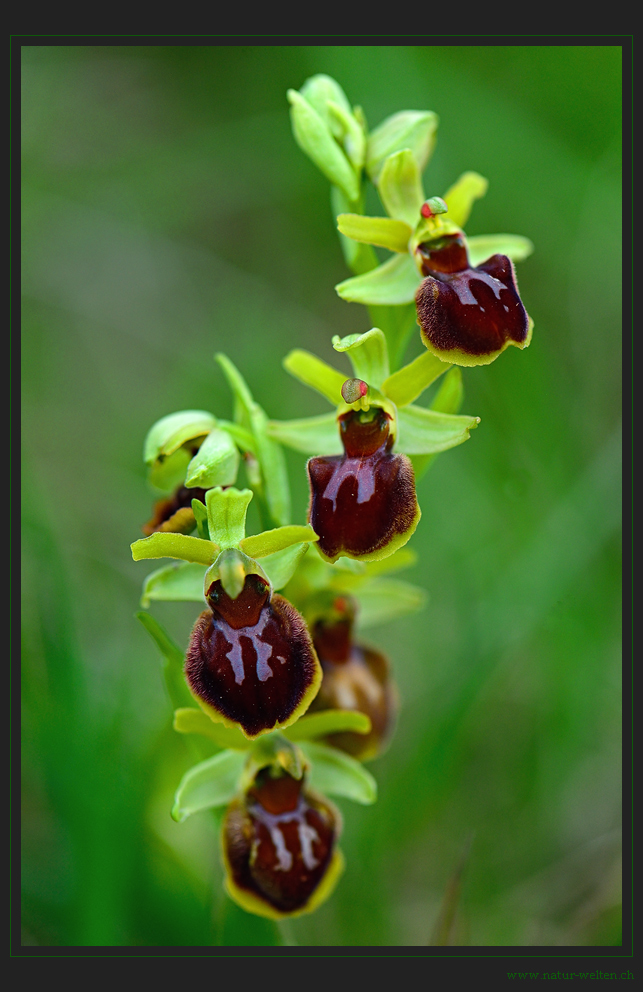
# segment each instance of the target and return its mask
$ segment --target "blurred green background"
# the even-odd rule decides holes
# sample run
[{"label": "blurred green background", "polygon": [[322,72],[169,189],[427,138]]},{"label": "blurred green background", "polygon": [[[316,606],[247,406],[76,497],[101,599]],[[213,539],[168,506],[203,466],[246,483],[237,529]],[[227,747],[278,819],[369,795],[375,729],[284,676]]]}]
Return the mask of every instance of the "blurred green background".
[{"label": "blurred green background", "polygon": [[[466,169],[478,170],[491,182],[468,223],[468,234],[511,232],[531,237],[536,253],[518,267],[521,295],[536,327],[527,352],[511,348],[490,366],[465,370],[465,411],[483,419],[468,443],[442,455],[418,485],[423,517],[412,542],[419,563],[401,576],[422,586],[431,596],[425,612],[371,632],[391,657],[403,702],[398,730],[389,752],[370,765],[381,790],[375,807],[342,803],[347,870],[332,899],[313,915],[291,921],[291,938],[301,945],[404,946],[435,944],[446,892],[471,841],[449,943],[474,946],[610,946],[620,943],[620,147],[621,49],[617,47],[204,46],[23,46],[23,839],[23,944],[133,946],[263,945],[276,939],[273,925],[238,910],[222,894],[215,825],[206,813],[177,826],[169,817],[173,791],[192,760],[184,739],[173,733],[155,647],[134,617],[147,565],[131,562],[129,547],[152,510],[140,450],[153,421],[179,408],[204,408],[229,417],[231,398],[212,354],[222,349],[236,362],[270,416],[285,418],[325,412],[327,405],[281,370],[288,349],[303,346],[344,367],[329,339],[369,328],[366,308],[340,301],[332,286],[347,276],[329,207],[329,186],[292,139],[285,92],[318,71],[334,76],[373,126],[400,109],[432,109],[441,116],[437,148],[425,174],[426,195],[440,195]],[[199,608],[193,604],[153,604],[152,611],[183,646]],[[289,452],[296,520],[304,520],[307,498],[303,457]],[[406,357],[421,353],[418,334]]]}]

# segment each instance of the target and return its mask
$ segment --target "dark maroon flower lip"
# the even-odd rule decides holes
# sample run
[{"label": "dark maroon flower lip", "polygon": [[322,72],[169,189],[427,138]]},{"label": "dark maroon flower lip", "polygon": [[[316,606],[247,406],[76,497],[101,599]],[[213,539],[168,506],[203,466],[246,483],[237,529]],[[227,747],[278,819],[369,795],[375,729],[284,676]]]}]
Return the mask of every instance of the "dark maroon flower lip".
[{"label": "dark maroon flower lip", "polygon": [[372,407],[369,420],[357,411],[351,411],[339,418],[340,434],[345,451],[344,456],[329,456],[310,459],[307,466],[311,496],[308,520],[319,537],[317,547],[323,558],[332,561],[343,555],[364,560],[376,560],[387,556],[407,541],[415,529],[420,513],[416,498],[413,468],[408,457],[391,453],[393,440],[389,430],[389,417],[383,409]]},{"label": "dark maroon flower lip", "polygon": [[510,344],[523,348],[528,345],[530,337],[530,321],[519,295],[513,263],[507,256],[496,254],[477,267],[470,267],[464,239],[459,235],[450,235],[437,242],[419,245],[417,251],[425,277],[416,294],[417,317],[425,345],[439,357],[460,364],[483,364],[492,360]]},{"label": "dark maroon flower lip", "polygon": [[324,798],[304,788],[303,781],[298,781],[285,774],[273,780],[267,769],[260,773],[253,787],[229,807],[223,827],[224,857],[233,891],[243,904],[244,896],[260,900],[279,914],[295,913],[305,908],[320,885],[330,866],[341,827],[341,819],[336,809]]},{"label": "dark maroon flower lip", "polygon": [[269,585],[259,575],[246,575],[244,588],[236,600],[232,600],[216,581],[207,594],[212,608],[203,612],[197,620],[191,635],[185,662],[185,673],[191,691],[204,710],[216,721],[239,726],[248,738],[291,724],[307,709],[318,689],[321,679],[321,670],[305,622],[290,603],[278,594],[269,598]]}]

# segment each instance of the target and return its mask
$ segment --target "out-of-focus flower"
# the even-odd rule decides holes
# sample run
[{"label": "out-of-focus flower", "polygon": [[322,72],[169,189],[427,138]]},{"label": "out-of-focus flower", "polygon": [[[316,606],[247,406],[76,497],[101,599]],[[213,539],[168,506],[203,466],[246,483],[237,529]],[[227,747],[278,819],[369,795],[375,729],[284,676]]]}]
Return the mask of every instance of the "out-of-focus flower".
[{"label": "out-of-focus flower", "polygon": [[236,902],[249,912],[275,919],[312,912],[331,894],[343,868],[343,860],[336,843],[341,830],[341,818],[337,809],[324,797],[304,787],[304,778],[296,779],[284,771],[269,767],[261,770],[250,787],[229,806],[222,826],[222,840],[227,892]]}]

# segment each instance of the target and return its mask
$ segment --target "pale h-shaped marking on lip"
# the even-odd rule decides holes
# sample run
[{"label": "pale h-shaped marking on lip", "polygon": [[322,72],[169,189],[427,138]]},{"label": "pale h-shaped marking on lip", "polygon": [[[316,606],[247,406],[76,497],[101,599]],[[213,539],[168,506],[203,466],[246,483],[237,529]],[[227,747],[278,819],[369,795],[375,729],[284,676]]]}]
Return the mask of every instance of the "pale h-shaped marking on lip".
[{"label": "pale h-shaped marking on lip", "polygon": [[[273,672],[268,663],[273,656],[273,646],[259,639],[269,619],[269,612],[264,608],[256,625],[235,629],[227,625],[223,634],[230,645],[230,650],[225,653],[230,660],[235,678],[235,682],[239,685],[243,683],[245,676],[240,638],[243,636],[248,637],[251,641],[257,656],[256,670],[259,680],[263,682],[272,676]],[[275,659],[284,664],[287,660],[275,654]]]}]

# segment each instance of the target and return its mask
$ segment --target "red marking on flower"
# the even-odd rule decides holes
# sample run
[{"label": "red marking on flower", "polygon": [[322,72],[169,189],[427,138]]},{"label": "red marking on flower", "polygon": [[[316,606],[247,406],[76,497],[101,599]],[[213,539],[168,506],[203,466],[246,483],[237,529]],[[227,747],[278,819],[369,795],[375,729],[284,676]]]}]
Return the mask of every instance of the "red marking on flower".
[{"label": "red marking on flower", "polygon": [[422,216],[428,219],[434,216],[433,212],[428,202],[424,202],[422,206],[420,211]]}]

